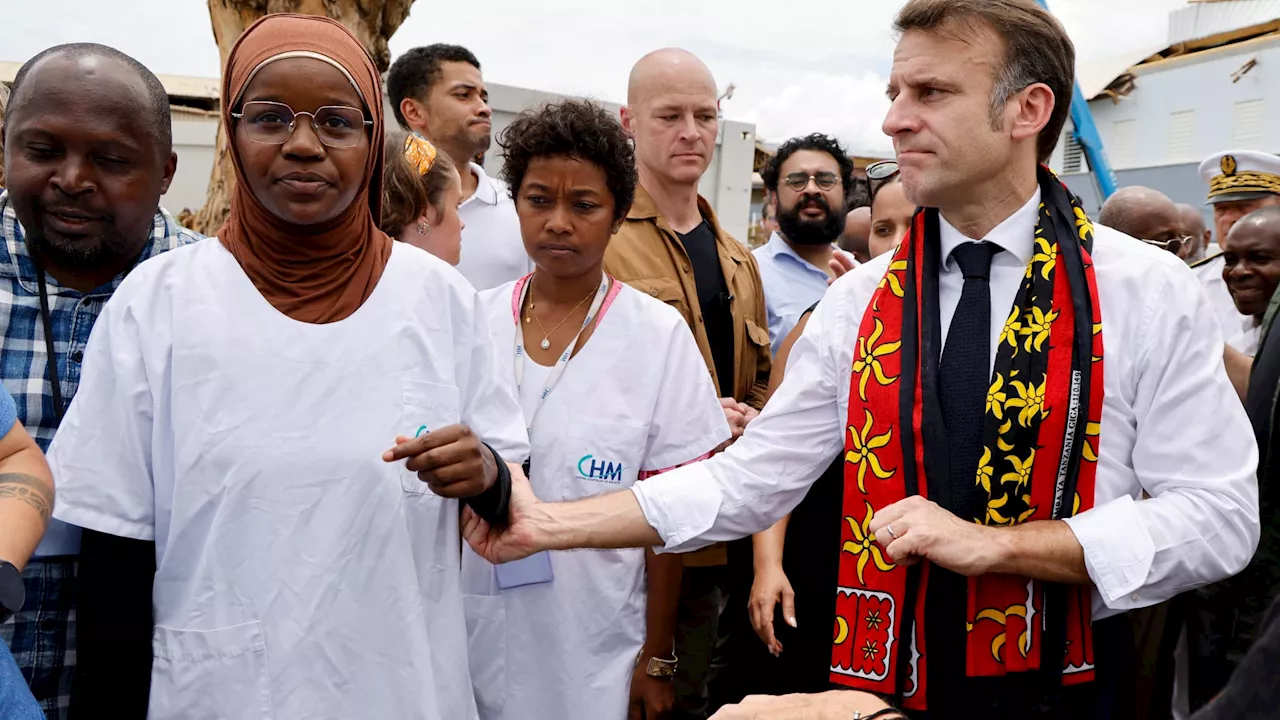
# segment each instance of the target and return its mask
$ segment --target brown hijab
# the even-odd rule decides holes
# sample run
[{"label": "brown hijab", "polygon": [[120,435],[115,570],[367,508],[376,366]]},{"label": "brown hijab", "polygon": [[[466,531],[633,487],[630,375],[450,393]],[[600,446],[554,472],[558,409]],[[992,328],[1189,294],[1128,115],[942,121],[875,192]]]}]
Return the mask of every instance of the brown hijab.
[{"label": "brown hijab", "polygon": [[368,160],[361,189],[350,206],[330,221],[310,226],[291,225],[270,213],[251,192],[233,138],[230,145],[237,180],[228,218],[217,235],[267,301],[278,310],[297,321],[319,324],[339,321],[352,315],[373,292],[390,256],[393,241],[377,228],[381,213],[384,117],[380,78],[375,65],[357,38],[338,22],[319,16],[276,14],[259,19],[244,32],[229,54],[222,81],[222,124],[234,139],[233,111],[256,69],[283,53],[312,53],[324,56],[344,68],[357,87],[372,121]]}]

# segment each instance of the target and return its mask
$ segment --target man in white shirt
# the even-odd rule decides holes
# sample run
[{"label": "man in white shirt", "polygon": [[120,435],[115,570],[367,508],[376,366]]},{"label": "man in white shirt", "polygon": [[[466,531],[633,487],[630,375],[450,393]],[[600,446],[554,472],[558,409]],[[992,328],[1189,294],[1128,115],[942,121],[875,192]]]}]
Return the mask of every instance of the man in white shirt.
[{"label": "man in white shirt", "polygon": [[515,208],[506,183],[488,176],[475,159],[490,149],[492,129],[491,112],[479,62],[470,51],[459,46],[436,44],[409,50],[392,65],[387,78],[387,90],[396,119],[406,129],[423,135],[451,158],[460,171],[464,199],[458,210],[464,225],[460,260],[456,267],[477,290],[486,290],[520,279],[534,269],[525,251]]},{"label": "man in white shirt", "polygon": [[1219,251],[1212,239],[1212,233],[1207,227],[1201,209],[1191,204],[1179,203],[1177,207],[1182,219],[1182,225],[1184,233],[1193,239],[1192,247],[1190,252],[1185,259],[1188,264],[1199,262],[1205,257],[1212,245],[1215,253]]},{"label": "man in white shirt", "polygon": [[[1019,0],[910,0],[900,13],[885,132],[893,136],[907,196],[925,211],[898,252],[855,270],[832,286],[791,353],[786,381],[740,440],[725,453],[620,493],[575,503],[540,503],[518,482],[509,529],[496,530],[469,516],[464,528],[471,545],[490,559],[507,560],[539,549],[654,544],[679,552],[763,530],[793,508],[838,451],[847,452],[839,598],[873,604],[853,622],[837,617],[837,646],[857,667],[833,665],[832,680],[889,695],[930,717],[1131,717],[1131,630],[1121,614],[1237,573],[1251,557],[1259,536],[1255,451],[1245,415],[1223,372],[1221,335],[1194,278],[1177,258],[1106,228],[1095,229],[1059,183],[1037,165],[1050,155],[1068,114],[1075,54],[1063,28],[1046,12]],[[866,693],[835,692],[797,701],[787,718],[829,717],[874,706]],[[986,520],[917,495],[890,503],[871,501],[908,481],[945,503],[964,492],[989,495]],[[1028,447],[1016,465],[990,419],[996,412],[1013,428],[1039,424],[1042,450]],[[1021,578],[1022,602],[981,608],[970,590]],[[867,397],[893,407],[883,388],[922,376],[926,386],[901,394],[903,414],[891,409],[873,423]],[[908,298],[925,308],[919,325],[867,327]],[[964,384],[950,380],[959,362],[972,371],[976,348],[993,362],[1001,387],[985,388],[991,364]],[[1047,352],[1056,359],[1038,373],[1006,374],[1010,361]],[[864,589],[902,576],[926,600]],[[935,610],[929,594],[944,578],[950,589],[968,593]],[[984,446],[997,454],[956,469],[959,454]],[[897,620],[921,627],[921,604],[930,629],[904,634]],[[848,648],[847,639],[876,633],[880,640]],[[976,421],[989,431],[977,446],[969,434]],[[1027,296],[1043,277],[1053,292]],[[1031,300],[1034,312],[1008,317]],[[992,461],[1013,471],[989,475]],[[989,267],[971,269],[979,252]],[[1052,500],[1027,506],[1047,490]],[[980,633],[990,646],[971,644]]]},{"label": "man in white shirt", "polygon": [[[1252,330],[1253,320],[1239,314],[1224,279],[1224,260],[1222,252],[1228,234],[1236,222],[1245,216],[1261,208],[1280,204],[1280,157],[1266,153],[1250,151],[1228,151],[1208,157],[1200,166],[1199,173],[1209,189],[1207,202],[1213,209],[1217,247],[1209,247],[1209,256],[1191,265],[1204,288],[1212,308],[1219,319],[1225,339],[1229,342]],[[1233,362],[1230,358],[1227,364],[1230,370]]]}]

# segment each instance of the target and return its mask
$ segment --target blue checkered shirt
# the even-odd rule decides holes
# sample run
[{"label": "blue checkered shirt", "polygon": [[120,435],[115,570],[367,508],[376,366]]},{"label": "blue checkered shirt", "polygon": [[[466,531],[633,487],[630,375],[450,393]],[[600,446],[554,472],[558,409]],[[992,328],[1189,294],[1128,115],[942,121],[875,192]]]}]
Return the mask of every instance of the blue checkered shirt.
[{"label": "blue checkered shirt", "polygon": [[[23,574],[28,593],[25,608],[0,628],[0,640],[10,644],[14,657],[48,719],[66,720],[75,658],[75,558],[62,557],[43,562],[39,557],[64,556],[78,552],[75,532],[54,519],[34,559]],[[0,192],[0,327],[5,331],[0,347],[0,381],[16,402],[18,417],[42,449],[46,451],[57,429],[57,415],[48,375],[48,362],[36,271],[7,192]],[[124,278],[124,273],[86,295],[64,286],[45,273],[62,401],[69,405],[77,390],[81,375],[80,363],[94,324],[104,306]],[[182,227],[161,207],[153,219],[151,238],[139,256],[140,262],[177,247],[197,241],[201,236]]]}]

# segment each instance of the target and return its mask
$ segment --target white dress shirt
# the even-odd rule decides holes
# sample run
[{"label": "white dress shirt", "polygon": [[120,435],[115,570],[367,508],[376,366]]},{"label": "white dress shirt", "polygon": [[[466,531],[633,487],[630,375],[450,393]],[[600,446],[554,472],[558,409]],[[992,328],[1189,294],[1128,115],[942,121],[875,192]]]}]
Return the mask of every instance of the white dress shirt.
[{"label": "white dress shirt", "polygon": [[456,269],[479,291],[488,290],[519,279],[533,271],[534,267],[524,247],[518,216],[507,185],[499,179],[489,177],[478,164],[473,163],[469,166],[477,181],[476,192],[459,206],[458,212],[465,226],[462,232],[460,259]]},{"label": "white dress shirt", "polygon": [[[1246,351],[1237,346],[1236,340],[1242,335],[1247,334],[1256,324],[1255,319],[1241,314],[1235,304],[1224,278],[1225,258],[1220,251],[1216,256],[1194,268],[1193,272],[1203,287],[1209,306],[1220,324],[1224,339],[1238,350]],[[1253,355],[1252,351],[1245,354]]]},{"label": "white dress shirt", "polygon": [[[1094,508],[1066,521],[1083,547],[1088,573],[1096,588],[1093,601],[1095,619],[1160,602],[1186,590],[1223,579],[1241,570],[1252,556],[1259,538],[1257,452],[1250,423],[1224,372],[1222,331],[1195,277],[1177,257],[1104,227],[1095,226],[1094,264],[1101,306],[1105,352],[1105,392]],[[886,253],[834,283],[792,350],[785,381],[742,438],[723,454],[632,487],[648,522],[660,533],[667,551],[687,551],[765,530],[794,508],[843,447],[855,345],[863,314],[892,257]],[[1038,190],[1029,202],[985,238],[1006,250],[994,256],[990,277],[992,353],[1029,263],[1040,196]],[[939,280],[943,342],[962,291],[963,277],[949,253],[967,239],[942,219],[940,243],[946,261]]]}]

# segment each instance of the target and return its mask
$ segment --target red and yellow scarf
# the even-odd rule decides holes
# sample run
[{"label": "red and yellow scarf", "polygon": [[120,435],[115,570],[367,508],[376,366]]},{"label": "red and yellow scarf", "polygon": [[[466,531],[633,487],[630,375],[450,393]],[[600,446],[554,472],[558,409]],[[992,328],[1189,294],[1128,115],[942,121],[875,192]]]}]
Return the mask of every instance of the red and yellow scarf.
[{"label": "red and yellow scarf", "polygon": [[[852,376],[847,433],[842,533],[831,679],[835,683],[898,698],[907,709],[924,710],[930,662],[924,611],[929,563],[907,568],[893,565],[868,530],[875,512],[895,502],[948,484],[945,429],[937,396],[940,331],[937,282],[941,264],[937,210],[919,211],[861,321]],[[1041,201],[1031,263],[1000,337],[985,413],[984,450],[974,476],[978,505],[955,514],[980,524],[1002,526],[1070,517],[1093,507],[1103,387],[1101,318],[1091,257],[1093,226],[1077,200],[1046,167],[1040,170]],[[1060,667],[1065,686],[1094,679],[1089,588],[1067,587],[1005,574],[968,578],[965,647],[967,677],[1000,676]]]}]

